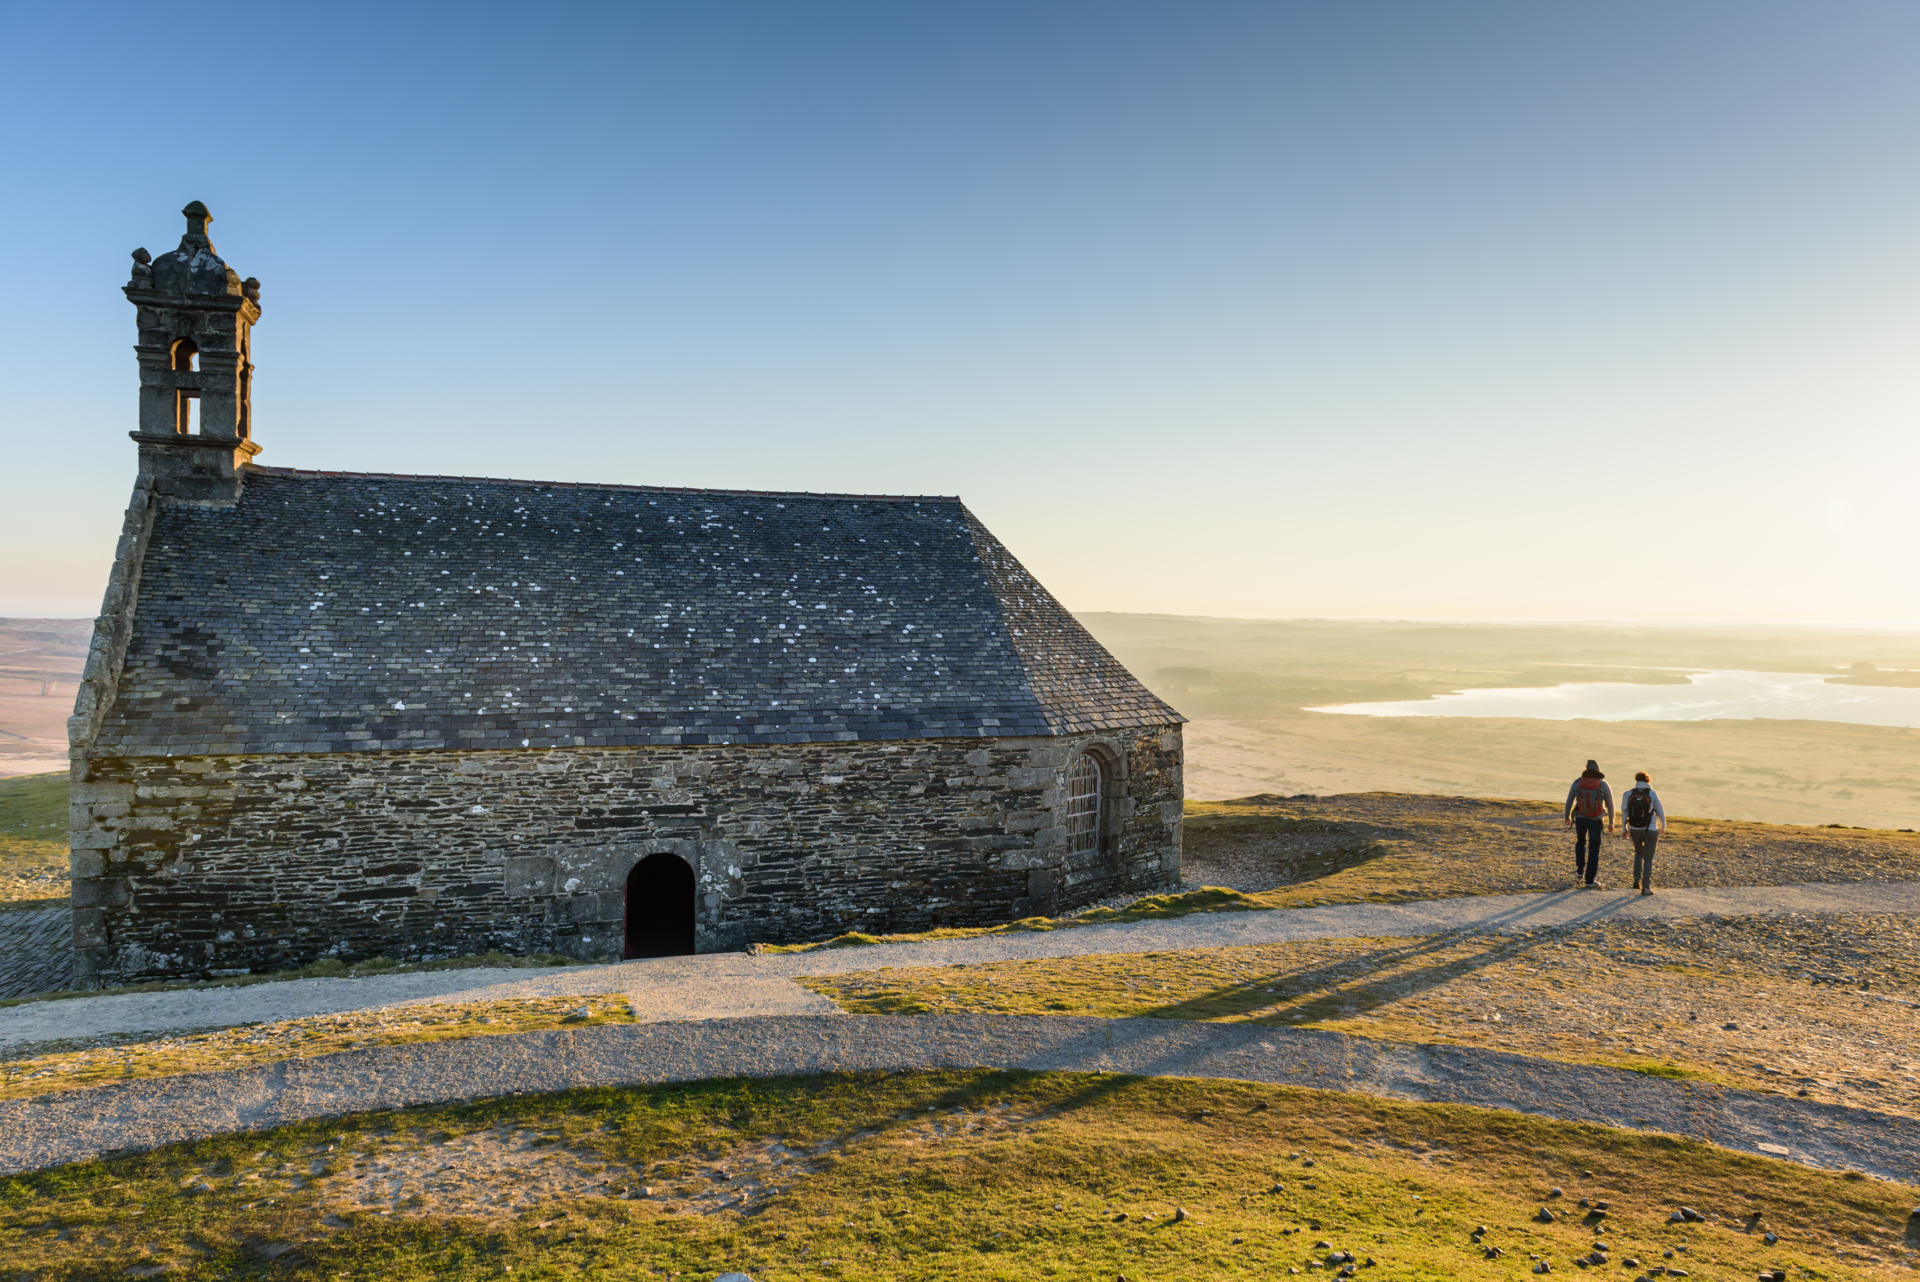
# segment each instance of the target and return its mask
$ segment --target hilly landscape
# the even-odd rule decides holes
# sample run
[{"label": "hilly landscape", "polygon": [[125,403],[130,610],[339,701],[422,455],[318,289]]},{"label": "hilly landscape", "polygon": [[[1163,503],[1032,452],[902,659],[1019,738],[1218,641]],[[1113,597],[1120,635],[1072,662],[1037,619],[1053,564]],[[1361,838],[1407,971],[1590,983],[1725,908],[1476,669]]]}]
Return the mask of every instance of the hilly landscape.
[{"label": "hilly landscape", "polygon": [[92,629],[92,620],[57,619],[51,620],[0,618],[0,777],[66,769],[66,719],[71,712]]},{"label": "hilly landscape", "polygon": [[1186,737],[1188,797],[1217,801],[1262,793],[1323,795],[1378,791],[1559,801],[1588,757],[1619,781],[1646,768],[1674,813],[1777,823],[1902,828],[1920,823],[1920,730],[1813,720],[1565,721],[1513,718],[1332,715],[1307,709],[1358,702],[1424,699],[1460,690],[1582,682],[1685,683],[1687,673],[1722,670],[1829,674],[1836,684],[1893,690],[1909,687],[1920,664],[1920,635],[1842,630],[1235,620],[1135,614],[1086,614],[1081,621],[1148,685],[1190,718]]}]

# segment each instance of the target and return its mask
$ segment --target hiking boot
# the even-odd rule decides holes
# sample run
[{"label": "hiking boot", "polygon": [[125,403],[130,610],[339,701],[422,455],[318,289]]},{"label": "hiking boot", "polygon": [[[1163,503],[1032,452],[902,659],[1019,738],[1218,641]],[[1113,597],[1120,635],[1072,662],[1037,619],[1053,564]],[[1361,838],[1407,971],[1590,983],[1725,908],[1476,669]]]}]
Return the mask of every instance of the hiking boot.
[{"label": "hiking boot", "polygon": [[1650,887],[1648,888],[1644,888],[1639,892],[1643,896],[1651,896],[1654,892]]},{"label": "hiking boot", "polygon": [[1641,889],[1641,885],[1639,881],[1634,881],[1631,888],[1637,890]]},{"label": "hiking boot", "polygon": [[1583,883],[1586,888],[1597,888],[1597,881],[1589,880]]}]

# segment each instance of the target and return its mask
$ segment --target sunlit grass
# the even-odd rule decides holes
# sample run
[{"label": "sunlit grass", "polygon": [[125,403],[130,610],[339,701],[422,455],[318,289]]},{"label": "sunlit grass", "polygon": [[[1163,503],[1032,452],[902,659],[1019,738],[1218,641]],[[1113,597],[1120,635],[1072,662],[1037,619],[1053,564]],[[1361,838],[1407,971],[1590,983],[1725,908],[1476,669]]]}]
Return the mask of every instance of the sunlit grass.
[{"label": "sunlit grass", "polygon": [[[1911,1253],[1902,1240],[1910,1188],[1722,1151],[1689,1141],[1472,1108],[1411,1104],[1244,1083],[978,1072],[719,1082],[656,1089],[596,1090],[318,1122],[0,1180],[0,1260],[33,1278],[137,1275],[428,1278],[709,1278],[734,1269],[759,1279],[1148,1278],[1169,1282],[1282,1276],[1347,1250],[1381,1279],[1508,1279],[1528,1273],[1536,1255],[1566,1273],[1597,1236],[1575,1201],[1607,1200],[1604,1232],[1614,1258],[1683,1267],[1695,1277],[1752,1277],[1764,1266],[1844,1279],[1906,1276]],[[490,1210],[526,1183],[520,1167],[454,1180],[443,1169],[486,1134],[510,1138],[577,1185],[541,1204]],[[1706,1223],[1671,1225],[1668,1213],[1682,1203],[1703,1212]],[[1535,1220],[1542,1204],[1561,1211],[1554,1224]],[[397,1186],[378,1171],[414,1172]]]}]

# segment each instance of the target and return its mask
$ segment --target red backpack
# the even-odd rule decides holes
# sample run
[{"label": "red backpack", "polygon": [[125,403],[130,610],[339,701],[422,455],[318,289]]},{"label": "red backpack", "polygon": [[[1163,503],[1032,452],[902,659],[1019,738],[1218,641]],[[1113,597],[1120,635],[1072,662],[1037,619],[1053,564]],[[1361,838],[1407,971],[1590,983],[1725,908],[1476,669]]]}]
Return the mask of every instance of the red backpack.
[{"label": "red backpack", "polygon": [[1594,820],[1604,816],[1605,808],[1601,790],[1605,785],[1602,779],[1583,776],[1578,782],[1575,803],[1576,815]]}]

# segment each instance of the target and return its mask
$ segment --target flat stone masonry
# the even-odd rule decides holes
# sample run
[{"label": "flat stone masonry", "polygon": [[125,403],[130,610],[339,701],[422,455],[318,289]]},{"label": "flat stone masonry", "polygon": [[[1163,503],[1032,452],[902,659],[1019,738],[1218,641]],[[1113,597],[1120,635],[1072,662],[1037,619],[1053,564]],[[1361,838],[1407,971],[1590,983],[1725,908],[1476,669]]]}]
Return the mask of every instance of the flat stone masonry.
[{"label": "flat stone masonry", "polygon": [[[1183,754],[1178,724],[1109,733],[1018,738],[494,752],[383,752],[164,758],[96,758],[73,792],[75,981],[90,985],[280,969],[326,957],[428,959],[490,950],[615,960],[624,949],[624,879],[638,860],[662,850],[684,857],[696,873],[696,946],[701,952],[816,939],[851,930],[890,932],[981,925],[1066,910],[1122,890],[1158,889],[1178,881]],[[1065,773],[1083,751],[1101,758],[1110,784],[1099,858],[1067,860]]]}]

